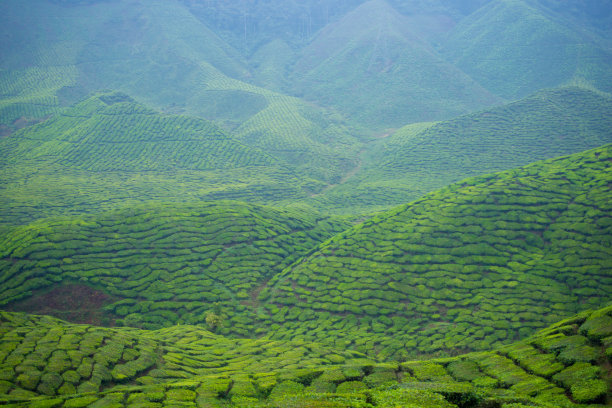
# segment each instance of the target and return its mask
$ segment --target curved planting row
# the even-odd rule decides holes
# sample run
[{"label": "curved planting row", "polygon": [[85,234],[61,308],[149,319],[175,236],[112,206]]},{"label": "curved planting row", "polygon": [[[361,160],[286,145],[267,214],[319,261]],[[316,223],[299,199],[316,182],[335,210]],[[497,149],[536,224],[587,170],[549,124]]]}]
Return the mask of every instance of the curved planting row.
[{"label": "curved planting row", "polygon": [[282,371],[304,375],[311,375],[310,370],[328,365],[356,362],[362,357],[359,353],[348,351],[339,352],[317,344],[293,343],[284,343],[268,340],[233,340],[222,338],[196,326],[176,326],[158,331],[146,331],[124,328],[105,328],[71,324],[52,318],[4,312],[0,312],[0,395],[7,395],[13,398],[29,398],[41,395],[69,395],[95,392],[125,384],[140,385],[159,384],[206,375],[230,376]]},{"label": "curved planting row", "polygon": [[208,324],[210,328],[246,335],[251,334],[253,314],[250,307],[258,291],[272,276],[334,234],[345,229],[349,225],[303,210],[281,210],[235,202],[220,202],[189,205],[162,205],[143,207],[83,218],[39,222],[15,229],[2,240],[0,260],[0,302],[5,305],[33,295],[36,291],[65,283],[78,282],[93,286],[122,299],[106,308],[127,325],[151,328],[158,328],[179,322]]},{"label": "curved planting row", "polygon": [[465,181],[378,216],[328,241],[318,251],[275,277],[268,288],[260,293],[259,300],[266,303],[270,333],[277,338],[315,340],[334,339],[336,345],[350,345],[364,351],[391,355],[409,350],[420,353],[433,353],[485,349],[522,338],[539,328],[588,306],[598,307],[611,299],[612,277],[610,261],[612,257],[612,204],[610,189],[612,145],[587,152],[535,164],[511,171]]},{"label": "curved planting row", "polygon": [[2,222],[15,224],[29,222],[34,218],[97,211],[154,200],[171,201],[192,201],[222,199],[238,199],[259,202],[275,202],[297,197],[305,197],[308,192],[321,188],[322,182],[296,175],[289,165],[283,164],[268,154],[233,139],[207,121],[182,116],[162,115],[136,103],[126,95],[116,91],[96,95],[42,123],[22,129],[9,137],[0,139],[0,187],[3,191],[0,200]]},{"label": "curved planting row", "polygon": [[193,326],[177,326],[156,331],[146,331],[122,328],[108,329],[69,324],[52,318],[0,313],[0,402],[14,406],[67,407],[102,406],[155,408],[165,406],[218,407],[284,407],[389,408],[398,406],[427,408],[528,407],[552,408],[595,407],[608,406],[611,380],[609,366],[612,355],[612,306],[595,311],[588,311],[558,323],[524,341],[496,350],[437,360],[377,363],[351,351],[340,352],[312,343],[278,342],[267,340],[229,340]]},{"label": "curved planting row", "polygon": [[[273,158],[255,149],[249,148],[230,138],[208,121],[180,116],[163,116],[136,103],[126,95],[118,93],[96,95],[60,115],[32,128],[26,129],[4,143],[10,152],[10,157],[4,159],[12,162],[38,158],[42,160],[56,159],[62,166],[75,167],[95,172],[110,171],[174,171],[182,169],[198,170],[270,165],[274,163]],[[28,140],[35,140],[37,144],[31,145]]]},{"label": "curved planting row", "polygon": [[320,208],[327,208],[339,213],[358,211],[364,212],[385,209],[417,199],[425,194],[466,178],[514,168],[538,161],[584,151],[612,142],[612,99],[583,88],[568,87],[539,92],[527,98],[508,104],[436,123],[412,124],[400,129],[388,137],[374,143],[363,158],[364,166],[353,178],[312,201]]}]

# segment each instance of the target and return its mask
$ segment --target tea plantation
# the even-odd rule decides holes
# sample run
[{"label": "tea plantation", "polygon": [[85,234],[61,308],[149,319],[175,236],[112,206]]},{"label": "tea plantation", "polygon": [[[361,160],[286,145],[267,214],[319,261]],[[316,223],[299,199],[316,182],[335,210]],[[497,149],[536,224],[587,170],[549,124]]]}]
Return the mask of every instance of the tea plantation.
[{"label": "tea plantation", "polygon": [[612,0],[260,0],[0,0],[0,407],[31,408],[599,408],[612,406]]},{"label": "tea plantation", "polygon": [[120,317],[120,324],[150,328],[169,326],[178,322],[203,324],[227,332],[224,323],[242,337],[251,334],[253,314],[249,306],[260,289],[271,277],[333,235],[347,228],[349,224],[301,209],[281,210],[235,202],[218,201],[213,203],[153,205],[112,212],[101,215],[76,218],[47,219],[14,229],[1,239],[0,272],[0,304],[6,305],[61,284],[74,283],[87,284],[114,296],[116,302],[108,306],[109,318]]},{"label": "tea plantation", "polygon": [[0,242],[1,304],[11,310],[52,313],[59,317],[72,318],[63,308],[49,311],[43,303],[56,289],[85,285],[107,295],[102,322],[157,330],[177,323],[200,324],[221,334],[237,337],[267,336],[276,340],[324,343],[342,350],[351,349],[386,360],[490,349],[525,337],[537,329],[588,307],[599,307],[611,300],[610,160],[612,145],[462,182],[375,217],[348,230],[351,224],[298,207],[282,210],[235,202],[188,204],[153,204],[96,215],[42,220],[24,226],[10,228]]},{"label": "tea plantation", "polygon": [[321,186],[322,182],[298,175],[293,170],[271,155],[232,138],[219,128],[205,120],[173,115],[163,115],[135,102],[127,95],[117,92],[110,92],[95,95],[44,122],[21,130],[7,138],[0,139],[0,187],[4,193],[0,197],[1,223],[24,223],[43,216],[76,214],[113,208],[156,200],[161,201],[195,201],[205,199],[239,199],[258,202],[275,202],[290,198],[305,197],[308,192]]},{"label": "tea plantation", "polygon": [[338,213],[379,211],[420,198],[425,194],[466,178],[511,169],[538,161],[584,151],[612,142],[612,98],[582,87],[564,87],[539,92],[521,100],[440,122],[411,124],[399,129],[386,137],[372,142],[361,156],[362,168],[346,182],[310,200],[315,207]]},{"label": "tea plantation", "polygon": [[104,328],[71,324],[53,318],[0,312],[0,403],[14,407],[159,407],[172,406],[201,407],[394,407],[449,408],[492,407],[521,408],[598,407],[609,406],[610,373],[609,367],[612,356],[612,306],[600,310],[583,312],[576,316],[559,322],[523,341],[491,351],[435,360],[380,363],[352,351],[338,351],[313,343],[260,340],[230,340],[193,326],[179,326],[153,331],[124,328]]},{"label": "tea plantation", "polygon": [[314,253],[275,276],[259,295],[269,314],[263,325],[274,338],[334,342],[337,348],[351,347],[383,357],[406,357],[406,352],[433,354],[488,349],[526,336],[535,330],[587,307],[600,307],[612,299],[612,237],[610,181],[612,177],[612,144],[590,151],[534,164],[514,170],[467,180],[428,195],[421,199],[377,216],[326,242]]}]

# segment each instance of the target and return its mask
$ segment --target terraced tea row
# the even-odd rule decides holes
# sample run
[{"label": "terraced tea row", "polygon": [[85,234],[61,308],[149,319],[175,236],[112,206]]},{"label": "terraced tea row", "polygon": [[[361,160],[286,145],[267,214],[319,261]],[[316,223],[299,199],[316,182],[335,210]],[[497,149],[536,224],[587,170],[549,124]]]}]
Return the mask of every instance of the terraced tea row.
[{"label": "terraced tea row", "polygon": [[0,312],[0,401],[10,406],[51,407],[160,407],[165,406],[220,407],[301,407],[372,408],[376,407],[467,408],[490,406],[510,408],[537,407],[543,408],[608,407],[611,381],[609,366],[612,356],[612,306],[594,312],[588,311],[558,323],[519,343],[496,350],[437,360],[378,363],[351,351],[338,352],[313,343],[277,342],[266,340],[229,340],[193,326],[178,326],[156,331],[146,331],[122,328],[108,329],[69,324],[52,318]]},{"label": "terraced tea row", "polygon": [[568,87],[539,92],[519,101],[442,122],[413,124],[401,128],[390,136],[374,142],[362,156],[363,167],[344,184],[338,186],[311,200],[313,205],[340,213],[353,212],[364,212],[385,209],[394,204],[399,205],[417,199],[430,192],[466,178],[514,168],[542,160],[580,152],[612,142],[612,99],[584,88]]},{"label": "terraced tea row", "polygon": [[244,376],[276,371],[290,372],[305,375],[304,369],[320,369],[327,365],[366,361],[361,354],[350,351],[338,352],[316,344],[294,343],[283,343],[267,340],[229,340],[194,326],[178,326],[153,332],[125,328],[114,329],[68,324],[58,319],[21,314],[0,312],[2,318],[0,348],[0,395],[10,395],[14,398],[26,398],[41,395],[69,395],[96,392],[124,384],[149,385],[189,379],[195,376],[212,375],[222,376],[227,388],[229,384],[228,376]]},{"label": "terraced tea row", "polygon": [[360,143],[352,134],[353,130],[344,123],[339,116],[308,104],[298,99],[257,87],[228,77],[204,64],[202,68],[205,72],[202,79],[207,89],[220,92],[238,91],[246,95],[256,95],[265,99],[266,105],[242,122],[232,133],[243,143],[260,149],[310,177],[327,183],[338,182],[345,172],[356,165],[355,156],[360,147]]},{"label": "terraced tea row", "polygon": [[259,296],[259,300],[266,303],[268,315],[262,324],[274,338],[319,341],[334,340],[336,347],[352,347],[365,352],[376,352],[385,357],[400,356],[405,352],[433,354],[492,348],[520,338],[586,306],[599,307],[612,299],[612,235],[610,191],[612,144],[583,153],[538,163],[515,170],[464,181],[373,218],[328,241],[315,252],[275,277]]},{"label": "terraced tea row", "polygon": [[301,209],[281,210],[235,202],[220,202],[189,205],[162,205],[143,207],[83,218],[48,220],[17,228],[2,240],[0,302],[5,305],[36,294],[40,291],[62,283],[79,282],[89,284],[121,299],[107,308],[127,325],[151,328],[158,328],[179,322],[208,324],[212,328],[226,333],[229,329],[244,336],[251,335],[253,312],[247,307],[265,282],[288,265],[312,250],[321,242],[348,227],[347,223]]},{"label": "terraced tea row", "polygon": [[[326,342],[342,349],[350,347],[386,358],[485,349],[521,338],[556,319],[579,310],[584,305],[598,306],[610,299],[610,201],[609,197],[610,145],[589,152],[537,164],[509,172],[463,182],[371,220],[330,240],[314,253],[315,246],[348,226],[303,210],[281,211],[235,203],[207,204],[200,206],[156,206],[117,212],[104,216],[40,222],[12,230],[2,242],[2,301],[5,305],[30,296],[35,289],[49,288],[59,282],[85,282],[122,299],[106,308],[125,325],[156,328],[179,322],[207,324],[221,333],[242,336],[270,334],[276,339]],[[282,271],[301,256],[309,257]]]},{"label": "terraced tea row", "polygon": [[5,141],[5,163],[13,165],[25,161],[58,161],[61,165],[99,172],[110,171],[166,171],[186,169],[202,170],[271,165],[275,162],[273,158],[259,151],[239,144],[210,123],[199,119],[176,116],[162,116],[136,103],[126,95],[115,93],[92,98],[69,111],[10,138]]},{"label": "terraced tea row", "polygon": [[21,70],[0,70],[0,126],[4,125],[11,132],[20,128],[20,121],[40,120],[49,115],[59,112],[61,108],[56,93],[65,86],[70,85],[78,74],[73,67],[31,67]]},{"label": "terraced tea row", "polygon": [[127,95],[115,92],[99,94],[44,122],[24,129],[0,141],[0,169],[2,193],[0,197],[0,206],[4,223],[19,223],[44,216],[76,214],[150,201],[195,201],[204,199],[237,198],[260,202],[277,202],[293,197],[304,197],[313,190],[321,188],[322,182],[297,175],[289,166],[256,148],[249,147],[230,137],[207,121],[180,116],[162,115],[136,103]]}]

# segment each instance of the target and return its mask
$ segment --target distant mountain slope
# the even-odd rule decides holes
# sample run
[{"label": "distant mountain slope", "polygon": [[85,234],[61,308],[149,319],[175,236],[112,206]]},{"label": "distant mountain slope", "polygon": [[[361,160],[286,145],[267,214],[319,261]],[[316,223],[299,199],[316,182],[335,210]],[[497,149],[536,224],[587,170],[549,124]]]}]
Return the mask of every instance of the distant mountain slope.
[{"label": "distant mountain slope", "polygon": [[492,104],[498,100],[465,74],[441,58],[427,41],[419,37],[419,33],[411,31],[410,21],[396,11],[385,0],[373,0],[365,3],[349,13],[339,21],[324,28],[304,50],[294,69],[295,92],[322,105],[334,107],[347,115],[349,119],[371,128],[380,129],[398,126],[404,123],[443,119]]},{"label": "distant mountain slope", "polygon": [[181,116],[160,114],[135,102],[125,94],[110,92],[96,95],[68,110],[40,124],[29,127],[0,140],[0,158],[2,222],[17,223],[51,215],[75,214],[154,200],[163,201],[189,201],[218,198],[238,198],[261,202],[274,202],[297,196],[304,197],[314,188],[320,188],[321,182],[297,175],[288,165],[256,148],[250,147],[231,137],[207,121]]},{"label": "distant mountain slope", "polygon": [[210,122],[182,116],[162,115],[137,103],[127,95],[117,92],[96,95],[55,117],[2,141],[6,154],[0,163],[7,167],[23,162],[46,162],[97,172],[117,171],[122,172],[148,172],[152,171],[167,172],[177,170],[208,170],[254,166],[272,166],[279,163],[274,158],[260,151],[241,144]]},{"label": "distant mountain slope", "polygon": [[[31,0],[25,8],[22,2],[9,0],[0,4],[2,42],[0,62],[0,123],[15,129],[13,122],[22,118],[39,118],[57,111],[63,104],[75,102],[89,92],[101,89],[121,89],[141,99],[163,107],[184,102],[201,89],[195,82],[199,71],[199,62],[204,61],[231,75],[239,76],[245,73],[236,52],[181,7],[172,1],[151,1],[145,6],[136,1],[72,2],[56,2],[45,0]],[[245,98],[244,104],[253,102]]]},{"label": "distant mountain slope", "polygon": [[608,308],[583,313],[555,324],[524,341],[495,350],[438,360],[377,363],[351,351],[337,351],[317,344],[263,340],[229,340],[193,326],[178,326],[156,331],[148,331],[120,328],[111,329],[69,324],[52,318],[0,312],[0,403],[21,407],[138,406],[153,407],[172,406],[227,407],[319,407],[350,408],[395,407],[444,408],[510,407],[563,408],[609,406],[610,375],[609,370],[612,327],[612,309]]},{"label": "distant mountain slope", "polygon": [[61,111],[62,107],[79,101],[91,92],[108,89],[119,90],[161,111],[184,113],[216,121],[228,129],[238,129],[236,135],[248,145],[266,148],[275,157],[325,183],[338,181],[343,172],[354,166],[352,157],[359,144],[342,118],[322,108],[312,106],[294,98],[246,83],[250,75],[243,57],[189,12],[185,6],[176,1],[152,1],[145,4],[134,0],[123,1],[113,0],[92,3],[33,0],[26,11],[20,2],[10,0],[0,5],[2,29],[7,41],[1,45],[0,72],[0,134],[9,134],[29,123]]},{"label": "distant mountain slope", "polygon": [[362,165],[359,171],[345,182],[312,199],[313,205],[339,212],[363,212],[372,211],[413,200],[429,192],[464,178],[513,168],[540,160],[578,152],[612,142],[612,99],[583,88],[569,87],[542,91],[516,102],[442,122],[410,125],[400,129],[389,137],[373,143],[362,156]]},{"label": "distant mountain slope", "polygon": [[[61,305],[63,301],[74,302],[69,299],[59,299],[55,308],[44,300],[44,293],[60,285],[73,283],[89,285],[113,296],[108,318],[123,318],[127,325],[151,328],[158,328],[181,322],[206,324],[206,313],[214,311],[217,316],[227,318],[233,332],[246,336],[251,332],[252,311],[247,309],[263,284],[281,270],[333,235],[347,228],[349,224],[302,209],[282,210],[230,201],[217,201],[213,203],[149,205],[93,216],[42,220],[16,229],[2,238],[0,245],[0,267],[1,275],[0,305],[35,296],[26,304],[12,304],[11,308],[38,312],[51,310],[54,314],[71,319],[81,314],[78,305],[74,311]],[[238,312],[245,312],[250,318],[233,319]]]},{"label": "distant mountain slope", "polygon": [[577,26],[568,25],[544,13],[541,8],[521,0],[494,0],[461,21],[450,34],[443,46],[443,55],[490,91],[504,98],[514,99],[526,96],[540,89],[569,84],[573,81],[586,82],[599,89],[608,92],[612,92],[612,52],[599,46],[597,42]]},{"label": "distant mountain slope", "polygon": [[245,144],[259,148],[279,159],[298,172],[326,183],[337,182],[343,173],[356,166],[355,156],[361,144],[353,133],[355,131],[339,115],[327,110],[318,108],[299,99],[260,88],[225,76],[208,66],[202,65],[206,86],[213,95],[234,95],[235,99],[228,106],[240,106],[240,95],[244,94],[263,98],[267,104],[243,121],[231,133]]},{"label": "distant mountain slope", "polygon": [[612,144],[597,149],[534,164],[513,170],[463,181],[373,218],[324,243],[317,251],[276,276],[258,298],[269,307],[270,318],[262,326],[278,323],[270,333],[274,338],[316,340],[334,339],[335,343],[390,356],[406,352],[422,354],[484,349],[524,337],[533,330],[587,307],[597,307],[612,300],[612,275],[610,267],[612,240],[610,180],[612,175]]}]

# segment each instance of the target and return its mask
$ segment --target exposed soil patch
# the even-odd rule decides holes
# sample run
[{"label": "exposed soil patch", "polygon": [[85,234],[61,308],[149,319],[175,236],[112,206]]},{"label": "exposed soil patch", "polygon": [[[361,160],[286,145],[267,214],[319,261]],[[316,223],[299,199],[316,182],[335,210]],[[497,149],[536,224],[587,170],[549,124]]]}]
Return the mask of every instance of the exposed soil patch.
[{"label": "exposed soil patch", "polygon": [[74,323],[84,323],[94,325],[111,327],[115,325],[115,316],[103,310],[104,306],[115,302],[119,299],[86,285],[80,284],[66,284],[36,293],[29,298],[7,305],[6,310],[35,314],[50,315]]},{"label": "exposed soil patch", "polygon": [[43,118],[26,118],[25,115],[14,121],[13,124],[16,130],[22,129],[25,127],[31,126],[49,119],[49,115]]}]

